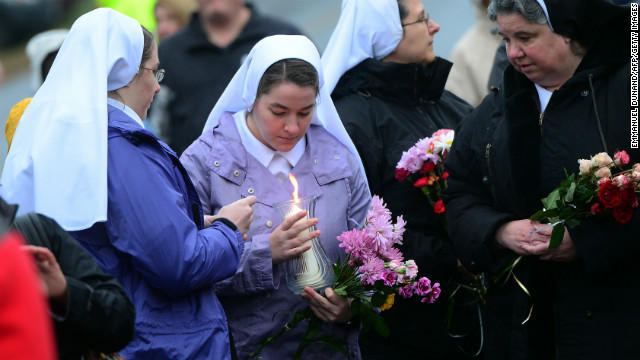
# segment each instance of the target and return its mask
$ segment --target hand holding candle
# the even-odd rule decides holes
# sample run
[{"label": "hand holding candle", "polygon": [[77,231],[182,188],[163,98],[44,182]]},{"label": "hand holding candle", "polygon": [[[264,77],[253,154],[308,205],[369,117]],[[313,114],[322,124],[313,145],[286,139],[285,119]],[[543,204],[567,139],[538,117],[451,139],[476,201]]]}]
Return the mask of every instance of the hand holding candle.
[{"label": "hand holding candle", "polygon": [[276,228],[270,236],[270,241],[273,264],[279,264],[300,255],[311,248],[310,240],[319,236],[321,232],[319,230],[311,231],[309,229],[318,223],[318,218],[309,219],[306,211],[302,211],[298,206],[298,211],[289,213],[281,225]]}]

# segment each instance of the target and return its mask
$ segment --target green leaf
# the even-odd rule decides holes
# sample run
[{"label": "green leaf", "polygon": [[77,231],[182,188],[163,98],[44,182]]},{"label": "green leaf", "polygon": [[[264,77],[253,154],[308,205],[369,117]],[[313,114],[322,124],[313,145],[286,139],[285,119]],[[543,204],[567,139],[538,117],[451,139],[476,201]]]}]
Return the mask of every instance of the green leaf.
[{"label": "green leaf", "polygon": [[556,189],[552,191],[549,195],[541,200],[546,210],[551,210],[557,208],[557,201],[561,199],[560,198],[559,190],[557,187]]},{"label": "green leaf", "polygon": [[549,249],[553,249],[559,247],[563,239],[563,238],[565,231],[564,226],[564,222],[561,222],[553,227],[549,247]]},{"label": "green leaf", "polygon": [[572,228],[580,224],[580,221],[576,219],[567,219],[565,223],[567,227]]},{"label": "green leaf", "polygon": [[386,302],[386,297],[384,294],[384,293],[379,292],[375,292],[372,296],[371,301],[371,305],[374,307],[378,308],[385,304]]},{"label": "green leaf", "polygon": [[360,312],[361,304],[361,302],[357,300],[353,300],[355,301],[352,301],[350,309],[351,309],[351,311],[354,316],[359,316]]},{"label": "green leaf", "polygon": [[529,219],[534,221],[538,221],[543,219],[547,217],[543,215],[545,214],[544,210],[541,210],[532,215]]},{"label": "green leaf", "polygon": [[388,326],[385,321],[381,316],[377,316],[377,317],[374,323],[374,328],[379,335],[386,339],[388,338],[390,331]]},{"label": "green leaf", "polygon": [[576,186],[575,182],[571,182],[571,183],[568,190],[567,191],[566,195],[564,197],[564,201],[567,202],[572,202],[574,197],[574,192],[576,188]]}]

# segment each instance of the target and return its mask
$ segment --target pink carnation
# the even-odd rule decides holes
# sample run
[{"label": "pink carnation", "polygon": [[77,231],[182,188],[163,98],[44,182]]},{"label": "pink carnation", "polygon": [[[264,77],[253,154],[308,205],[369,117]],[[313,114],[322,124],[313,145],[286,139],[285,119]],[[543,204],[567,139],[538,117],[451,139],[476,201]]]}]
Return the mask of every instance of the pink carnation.
[{"label": "pink carnation", "polygon": [[418,268],[414,260],[407,260],[405,263],[407,270],[405,275],[411,279],[413,279],[417,276],[418,272]]},{"label": "pink carnation", "polygon": [[384,285],[390,287],[395,285],[398,277],[396,273],[395,272],[390,270],[386,270],[382,275],[382,280],[384,281]]},{"label": "pink carnation", "polygon": [[430,293],[432,288],[431,286],[431,282],[428,278],[424,277],[422,277],[415,283],[414,284],[414,290],[417,295],[421,296],[425,296]]},{"label": "pink carnation", "polygon": [[421,300],[421,302],[425,302],[431,304],[435,302],[435,301],[439,296],[441,292],[440,285],[439,283],[435,283],[432,288],[432,290],[430,294],[429,294]]},{"label": "pink carnation", "polygon": [[412,297],[413,293],[413,287],[410,285],[407,285],[400,287],[398,290],[399,295],[406,299]]}]

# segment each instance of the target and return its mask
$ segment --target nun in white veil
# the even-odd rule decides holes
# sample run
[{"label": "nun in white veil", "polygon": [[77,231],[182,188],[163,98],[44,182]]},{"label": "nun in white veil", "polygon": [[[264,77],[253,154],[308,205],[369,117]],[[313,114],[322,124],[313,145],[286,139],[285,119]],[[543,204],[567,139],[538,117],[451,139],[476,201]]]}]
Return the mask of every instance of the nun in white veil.
[{"label": "nun in white veil", "polygon": [[[400,182],[394,177],[397,164],[403,154],[420,139],[432,136],[435,131],[444,128],[453,129],[473,108],[444,88],[452,63],[435,55],[433,45],[440,27],[420,0],[343,0],[340,17],[322,57],[322,62],[334,104],[363,161],[371,192],[384,197],[392,213],[403,216],[407,224],[400,250],[406,258],[414,259],[423,275],[442,284],[457,273],[455,250],[447,235],[447,230],[420,189],[406,181]],[[430,359],[453,359],[466,358],[457,349],[445,326],[446,300],[440,300],[430,306],[408,299],[396,302],[392,308],[380,314],[389,326],[390,334],[386,339],[371,331],[361,334],[360,341],[363,357],[369,359],[414,358],[428,347]],[[440,299],[446,299],[449,294],[446,286]],[[475,339],[476,333],[469,331],[470,335],[462,340]],[[456,321],[468,320],[466,316],[455,316]],[[468,352],[477,351],[470,345]],[[463,329],[477,330],[478,326]]]},{"label": "nun in white veil", "polygon": [[[285,262],[309,249],[308,240],[321,234],[319,239],[332,262],[345,255],[344,249],[338,247],[337,235],[362,224],[370,203],[370,196],[360,159],[340,120],[327,90],[317,49],[307,37],[278,35],[266,38],[257,43],[222,95],[210,114],[203,133],[182,155],[181,159],[194,183],[206,212],[214,212],[225,203],[252,194],[258,199],[240,267],[234,276],[214,286],[228,315],[230,327],[239,358],[245,358],[258,347],[265,338],[274,333],[291,319],[280,310],[298,311],[307,306],[306,298],[316,315],[324,322],[323,333],[333,335],[346,342],[350,355],[339,354],[319,344],[309,346],[303,354],[303,358],[360,358],[357,342],[359,327],[358,323],[347,325],[352,317],[347,299],[342,299],[327,287],[324,298],[310,288],[301,296],[291,293],[285,282]],[[287,177],[290,172],[298,179],[300,197],[316,196],[315,218],[293,225],[301,216],[291,216],[282,223],[271,204],[292,199],[293,188]],[[261,351],[260,356],[264,359],[292,358],[302,338],[305,325],[289,330]],[[316,223],[318,230],[309,233],[301,231]]]},{"label": "nun in white veil", "polygon": [[157,47],[152,34],[133,19],[111,9],[100,8],[83,15],[74,23],[61,48],[46,80],[31,102],[18,125],[2,176],[3,194],[6,199],[19,205],[19,212],[35,211],[54,218],[92,254],[104,270],[116,276],[130,297],[136,309],[135,337],[120,353],[129,359],[230,359],[231,353],[225,314],[210,285],[234,274],[244,247],[243,234],[250,226],[253,196],[221,209],[215,220],[206,224],[193,185],[174,152],[141,126],[154,95],[158,91],[163,72],[159,67]]}]

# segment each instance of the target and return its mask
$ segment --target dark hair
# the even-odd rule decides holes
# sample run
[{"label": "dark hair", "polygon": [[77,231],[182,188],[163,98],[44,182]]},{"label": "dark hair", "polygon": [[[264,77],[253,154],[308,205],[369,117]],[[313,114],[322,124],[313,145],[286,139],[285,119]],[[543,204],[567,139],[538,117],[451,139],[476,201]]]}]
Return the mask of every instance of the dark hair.
[{"label": "dark hair", "polygon": [[143,51],[140,66],[143,66],[151,57],[154,41],[154,35],[147,29],[143,26],[141,24],[144,40]]},{"label": "dark hair", "polygon": [[404,2],[406,0],[397,0],[400,18],[401,21],[405,19],[409,14],[409,11]]},{"label": "dark hair", "polygon": [[59,51],[59,49],[51,52],[44,58],[41,64],[41,72],[42,80],[44,83],[44,81],[48,75],[48,74],[57,55]]},{"label": "dark hair", "polygon": [[319,77],[315,68],[309,63],[300,59],[290,58],[277,61],[267,68],[260,81],[257,89],[255,103],[259,100],[261,95],[269,93],[273,87],[285,83],[291,83],[301,87],[313,87],[317,95],[319,91]]}]

